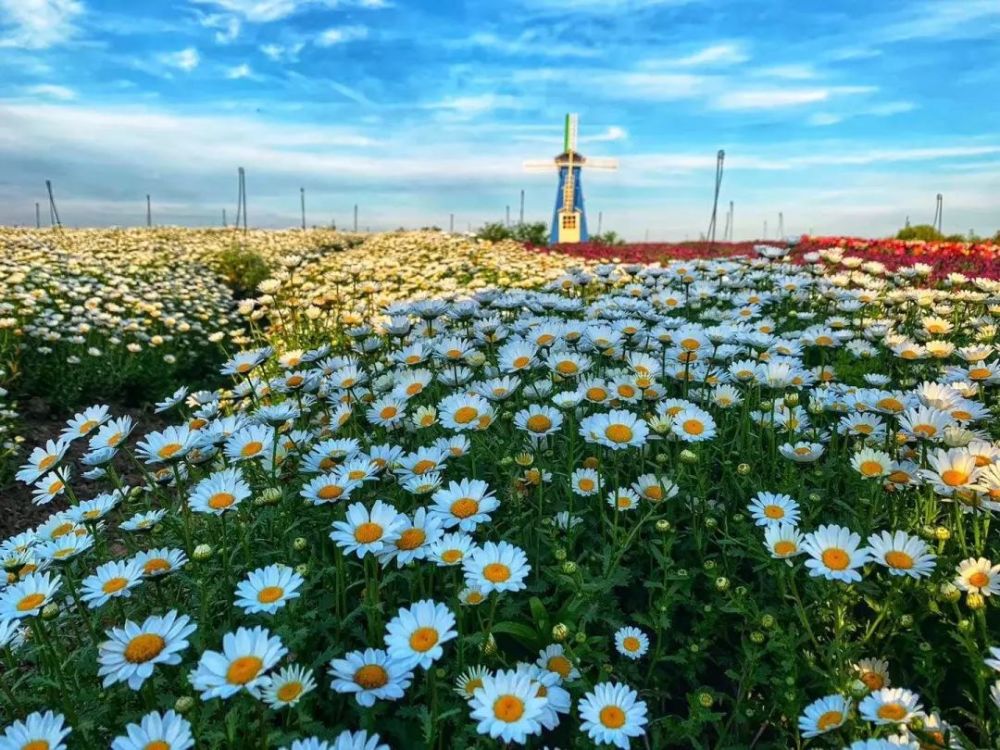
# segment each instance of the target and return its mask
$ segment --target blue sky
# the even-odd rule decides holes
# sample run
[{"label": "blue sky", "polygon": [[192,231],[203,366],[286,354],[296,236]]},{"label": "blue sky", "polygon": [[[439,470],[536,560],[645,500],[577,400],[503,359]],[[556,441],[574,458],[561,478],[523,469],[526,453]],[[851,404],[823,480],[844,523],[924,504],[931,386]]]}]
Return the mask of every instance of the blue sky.
[{"label": "blue sky", "polygon": [[547,219],[555,194],[555,175],[524,173],[522,161],[553,156],[560,148],[563,113],[580,112],[581,152],[620,159],[619,172],[584,175],[590,219],[633,239],[695,239],[709,224],[716,150],[728,153],[721,202],[735,201],[736,237],[760,237],[766,220],[773,237],[781,211],[786,232],[888,234],[905,221],[931,222],[936,193],[943,193],[946,232],[995,232],[1000,223],[1000,0],[505,0],[0,0],[0,223],[34,223],[34,201],[44,201],[44,179],[53,179],[63,220],[69,226],[143,223],[145,193],[152,193],[156,222],[193,225],[219,224],[223,207],[235,212],[237,165],[246,167],[251,224],[282,227],[298,223],[299,187],[306,187],[310,222],[349,224],[354,202],[360,204],[361,225],[377,229],[447,223],[454,212],[457,229],[503,218],[507,203],[516,215],[519,190],[526,190],[527,218]]}]

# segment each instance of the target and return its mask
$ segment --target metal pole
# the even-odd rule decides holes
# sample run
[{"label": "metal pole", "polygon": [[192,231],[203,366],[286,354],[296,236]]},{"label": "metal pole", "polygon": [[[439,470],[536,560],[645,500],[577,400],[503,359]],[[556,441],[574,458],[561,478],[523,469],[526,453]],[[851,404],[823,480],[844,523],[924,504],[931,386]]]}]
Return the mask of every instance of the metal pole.
[{"label": "metal pole", "polygon": [[599,211],[598,218],[598,226],[597,233],[598,235],[602,234],[602,229],[603,213]]},{"label": "metal pole", "polygon": [[778,231],[778,239],[783,239],[784,235],[783,212],[779,212]]},{"label": "metal pole", "polygon": [[730,200],[729,207],[729,216],[730,214],[729,222],[730,230],[729,237],[729,241],[733,241],[734,237],[734,202]]},{"label": "metal pole", "polygon": [[41,228],[40,209],[40,205],[37,201],[35,204],[36,224],[36,228]]},{"label": "metal pole", "polygon": [[301,187],[300,190],[301,212],[301,225],[303,230],[307,229],[306,228],[305,197],[304,187]]},{"label": "metal pole", "polygon": [[520,194],[520,203],[519,224],[524,225],[524,211],[525,193],[524,189],[521,189]]},{"label": "metal pole", "polygon": [[717,209],[719,196],[723,174],[725,153],[721,148],[717,153],[716,174],[714,192],[713,206],[707,237],[712,246],[714,246],[716,234],[717,214]]},{"label": "metal pole", "polygon": [[508,228],[510,225],[510,207],[508,204],[506,207],[505,222],[505,224]]},{"label": "metal pole", "polygon": [[454,233],[454,213],[451,213],[450,216],[449,229],[449,233]]},{"label": "metal pole", "polygon": [[356,203],[354,206],[354,222],[353,226],[354,232],[358,232],[358,206]]},{"label": "metal pole", "polygon": [[247,202],[245,178],[245,171],[243,167],[239,168],[242,202],[242,213],[244,234],[246,234],[248,229],[247,214]]},{"label": "metal pole", "polygon": [[226,228],[228,227],[227,216],[225,207],[224,209],[223,207],[222,212],[223,227]]},{"label": "metal pole", "polygon": [[150,228],[152,226],[151,207],[151,199],[149,194],[146,195],[147,203],[147,207],[146,218],[147,228]]},{"label": "metal pole", "polygon": [[46,179],[46,186],[49,198],[50,216],[50,225],[54,227],[61,227],[61,223],[55,201],[51,181]]}]

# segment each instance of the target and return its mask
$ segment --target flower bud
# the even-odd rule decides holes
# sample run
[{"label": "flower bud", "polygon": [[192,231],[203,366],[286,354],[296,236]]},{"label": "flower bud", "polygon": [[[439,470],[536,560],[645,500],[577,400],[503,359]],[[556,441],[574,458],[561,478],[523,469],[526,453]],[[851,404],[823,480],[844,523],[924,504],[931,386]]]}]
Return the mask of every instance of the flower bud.
[{"label": "flower bud", "polygon": [[191,557],[196,561],[202,562],[208,560],[212,557],[214,551],[211,545],[207,544],[200,544],[195,547]]},{"label": "flower bud", "polygon": [[293,549],[296,551],[304,551],[308,546],[308,542],[306,538],[302,537],[297,537],[293,542]]},{"label": "flower bud", "polygon": [[763,644],[765,640],[765,634],[760,631],[752,631],[750,637],[751,641],[756,644]]},{"label": "flower bud", "polygon": [[729,589],[730,585],[729,579],[723,576],[715,578],[715,587],[718,592],[723,592]]},{"label": "flower bud", "polygon": [[679,455],[679,458],[682,463],[689,464],[695,464],[698,462],[698,458],[697,454],[692,451],[688,449],[683,449]]},{"label": "flower bud", "polygon": [[861,698],[867,695],[869,691],[868,686],[862,681],[858,679],[854,679],[849,686],[849,691],[852,697],[857,698]]},{"label": "flower bud", "polygon": [[259,505],[272,505],[277,503],[281,499],[282,493],[281,488],[271,487],[263,490],[256,500]]},{"label": "flower bud", "polygon": [[945,601],[951,603],[957,602],[961,597],[961,591],[952,582],[947,582],[940,585],[939,596]]},{"label": "flower bud", "polygon": [[714,698],[710,692],[706,691],[702,691],[698,696],[698,701],[701,706],[707,709],[712,707],[714,703]]},{"label": "flower bud", "polygon": [[563,623],[558,623],[552,627],[552,634],[553,640],[559,643],[563,642],[569,635],[569,628]]},{"label": "flower bud", "polygon": [[972,621],[966,618],[962,618],[958,623],[958,630],[963,633],[969,633],[973,631],[974,625]]},{"label": "flower bud", "polygon": [[716,561],[709,559],[710,560],[705,560],[703,566],[706,571],[711,571],[715,569],[716,565]]},{"label": "flower bud", "polygon": [[582,644],[586,642],[586,636],[584,632],[580,631],[575,634],[574,639],[578,644]]},{"label": "flower bud", "polygon": [[951,536],[951,530],[944,526],[937,526],[934,530],[934,537],[939,541],[947,541]]},{"label": "flower bud", "polygon": [[186,696],[181,696],[175,701],[174,710],[180,714],[184,714],[193,709],[196,704],[193,697],[185,695]]},{"label": "flower bud", "polygon": [[914,620],[913,616],[909,614],[902,614],[899,619],[900,626],[904,628],[909,628],[913,626]]},{"label": "flower bud", "polygon": [[554,556],[557,561],[564,561],[567,556],[567,551],[563,548],[557,548],[554,552]]},{"label": "flower bud", "polygon": [[665,519],[661,519],[656,522],[655,527],[658,532],[663,533],[669,532],[671,529],[671,523]]},{"label": "flower bud", "polygon": [[706,528],[713,529],[717,528],[718,524],[718,520],[714,517],[709,516],[705,519],[704,523]]},{"label": "flower bud", "polygon": [[492,633],[489,633],[482,647],[484,652],[487,656],[493,656],[497,654],[498,650],[495,639]]},{"label": "flower bud", "polygon": [[737,467],[737,473],[742,476],[746,476],[750,473],[751,469],[750,465],[746,463],[740,463]]},{"label": "flower bud", "polygon": [[761,625],[766,629],[773,629],[777,623],[776,618],[770,614],[766,614],[761,617]]},{"label": "flower bud", "polygon": [[562,572],[568,575],[574,574],[577,571],[578,567],[576,562],[569,560],[562,563]]},{"label": "flower bud", "polygon": [[304,577],[308,575],[310,569],[308,563],[302,563],[295,566],[295,570],[299,575]]},{"label": "flower bud", "polygon": [[583,459],[582,464],[583,468],[591,469],[595,470],[599,468],[599,461],[597,457],[589,456]]},{"label": "flower bud", "polygon": [[981,593],[968,592],[966,599],[966,604],[972,611],[982,610],[986,605],[985,597]]},{"label": "flower bud", "polygon": [[59,606],[56,602],[51,602],[42,609],[41,614],[42,619],[47,620],[52,620],[59,616],[60,610]]}]

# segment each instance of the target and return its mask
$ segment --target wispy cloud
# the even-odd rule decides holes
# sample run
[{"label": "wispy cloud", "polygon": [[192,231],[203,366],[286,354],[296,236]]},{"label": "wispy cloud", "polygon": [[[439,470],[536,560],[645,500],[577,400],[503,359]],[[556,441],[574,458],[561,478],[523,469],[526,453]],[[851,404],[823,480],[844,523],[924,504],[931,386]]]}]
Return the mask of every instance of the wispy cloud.
[{"label": "wispy cloud", "polygon": [[310,6],[323,6],[332,7],[337,4],[337,0],[190,0],[196,4],[215,7],[240,16],[247,21],[255,23],[266,23],[282,20],[299,12]]},{"label": "wispy cloud", "polygon": [[224,72],[227,79],[236,80],[250,78],[254,74],[251,68],[248,64],[244,63],[237,66],[231,67]]},{"label": "wispy cloud", "polygon": [[369,32],[367,27],[360,25],[353,25],[349,26],[332,27],[325,30],[319,34],[316,40],[316,44],[321,47],[328,47],[351,42],[362,40],[368,37]]},{"label": "wispy cloud", "polygon": [[0,47],[20,47],[30,49],[43,49],[63,43],[74,37],[78,32],[77,21],[84,11],[84,5],[78,0],[0,0]]},{"label": "wispy cloud", "polygon": [[198,50],[193,47],[189,47],[176,52],[163,54],[159,58],[160,62],[169,67],[181,70],[185,72],[191,72],[197,68],[200,62],[200,56]]},{"label": "wispy cloud", "polygon": [[694,67],[710,65],[728,65],[741,63],[749,60],[749,55],[738,45],[725,43],[708,46],[696,52],[673,61],[674,65],[682,67]]},{"label": "wispy cloud", "polygon": [[593,135],[583,136],[578,139],[582,143],[612,142],[627,140],[628,136],[627,130],[619,126],[609,126],[607,129],[600,133]]},{"label": "wispy cloud", "polygon": [[585,58],[598,56],[601,52],[593,47],[584,46],[577,43],[564,43],[550,37],[543,36],[538,29],[530,29],[518,35],[512,36],[501,36],[495,33],[487,32],[475,33],[458,41],[458,46],[471,46],[485,49],[507,55],[522,55],[540,57],[576,57]]},{"label": "wispy cloud", "polygon": [[995,0],[925,0],[920,3],[908,4],[902,17],[873,32],[875,37],[887,41],[899,42],[916,39],[949,39],[972,38],[995,39],[1000,29],[1000,4]]},{"label": "wispy cloud", "polygon": [[216,14],[205,14],[199,18],[201,25],[207,28],[216,30],[214,36],[215,41],[220,44],[229,44],[235,41],[239,37],[242,26],[240,19],[234,15]]},{"label": "wispy cloud", "polygon": [[425,109],[444,110],[465,116],[479,115],[501,109],[510,110],[522,109],[526,106],[525,99],[509,95],[501,95],[488,93],[472,96],[452,97],[424,105]]},{"label": "wispy cloud", "polygon": [[768,88],[735,90],[722,93],[715,101],[715,107],[724,110],[764,110],[794,107],[826,101],[835,96],[873,93],[878,89],[868,86],[839,86],[841,87],[791,88]]},{"label": "wispy cloud", "polygon": [[70,101],[76,99],[77,95],[75,91],[67,87],[53,84],[40,84],[27,87],[24,90],[28,95],[64,101]]},{"label": "wispy cloud", "polygon": [[305,43],[301,42],[296,42],[289,44],[279,44],[271,43],[260,46],[260,51],[269,59],[275,62],[294,62],[298,60],[298,56],[305,47]]}]

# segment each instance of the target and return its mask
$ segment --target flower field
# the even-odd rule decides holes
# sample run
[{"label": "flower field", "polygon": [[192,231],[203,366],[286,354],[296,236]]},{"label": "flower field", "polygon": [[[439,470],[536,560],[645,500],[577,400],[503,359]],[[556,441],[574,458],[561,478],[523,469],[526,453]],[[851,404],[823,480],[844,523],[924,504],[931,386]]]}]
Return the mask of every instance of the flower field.
[{"label": "flower field", "polygon": [[[996,353],[1000,295],[995,252],[967,247],[932,249],[826,239],[788,248],[664,249],[533,249],[422,232],[358,237],[330,232],[114,231],[61,233],[1,231],[0,413],[17,492],[41,514],[0,543],[6,581],[0,592],[0,750],[250,748],[302,750],[396,748],[1000,748],[1000,548],[993,516],[1000,507],[1000,362]],[[58,421],[48,433],[27,429],[27,402],[45,398]]]}]

